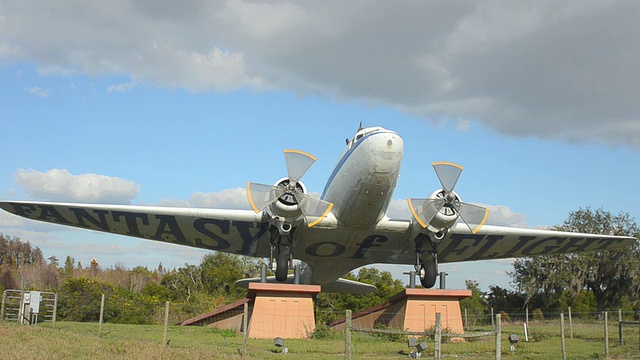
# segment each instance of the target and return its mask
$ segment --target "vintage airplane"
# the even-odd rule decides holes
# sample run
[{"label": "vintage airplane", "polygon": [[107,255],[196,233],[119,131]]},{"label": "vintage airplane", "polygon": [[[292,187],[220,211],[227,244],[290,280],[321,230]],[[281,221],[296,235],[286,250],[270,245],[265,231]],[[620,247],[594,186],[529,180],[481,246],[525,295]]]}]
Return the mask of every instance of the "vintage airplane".
[{"label": "vintage airplane", "polygon": [[[275,280],[282,282],[292,282],[292,276],[287,273],[296,258],[303,264],[298,278],[301,283],[322,285],[322,291],[364,293],[376,290],[373,286],[339,278],[353,269],[374,263],[405,264],[414,265],[422,285],[427,288],[435,286],[439,263],[443,263],[605,250],[632,245],[637,239],[628,237],[492,226],[485,225],[489,211],[481,206],[464,203],[454,189],[463,168],[453,163],[439,162],[432,163],[442,187],[424,199],[407,199],[413,219],[390,219],[385,215],[399,176],[404,147],[402,138],[395,132],[380,127],[360,128],[348,143],[327,182],[321,198],[310,196],[300,179],[317,158],[299,150],[285,150],[288,176],[277,181],[274,186],[251,183],[247,183],[248,200],[253,210],[233,210],[15,201],[0,202],[0,207],[8,212],[35,220],[219,251],[269,259],[275,266]],[[243,285],[259,279],[245,279],[238,283]]]}]

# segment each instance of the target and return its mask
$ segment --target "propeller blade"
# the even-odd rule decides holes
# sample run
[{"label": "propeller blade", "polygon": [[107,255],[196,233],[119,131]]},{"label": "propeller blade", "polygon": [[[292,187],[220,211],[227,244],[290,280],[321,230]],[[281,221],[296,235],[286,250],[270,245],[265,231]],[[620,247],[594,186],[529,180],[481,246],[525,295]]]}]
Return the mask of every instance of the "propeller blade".
[{"label": "propeller blade", "polygon": [[280,197],[285,194],[285,190],[283,187],[247,182],[247,194],[249,202],[254,212],[258,213],[275,201]]},{"label": "propeller blade", "polygon": [[440,198],[431,199],[429,198],[424,199],[420,198],[415,199],[409,198],[407,200],[410,209],[414,217],[419,224],[425,229],[431,221],[437,214],[442,208],[445,204],[444,199]]},{"label": "propeller blade", "polygon": [[300,207],[302,213],[306,218],[311,217],[317,218],[312,222],[307,223],[309,228],[314,226],[323,220],[330,212],[333,207],[333,203],[327,202],[318,198],[302,193],[294,193]]},{"label": "propeller blade", "polygon": [[315,156],[299,150],[285,149],[284,152],[288,174],[289,179],[294,183],[297,183],[310,167],[317,159]]},{"label": "propeller blade", "polygon": [[486,223],[488,216],[489,212],[488,208],[476,205],[465,203],[459,203],[459,207],[456,208],[461,218],[469,228],[471,230],[472,234],[476,234],[480,229]]},{"label": "propeller blade", "polygon": [[448,162],[434,162],[432,164],[443,189],[447,194],[453,191],[462,171],[465,168],[460,165],[454,163]]}]

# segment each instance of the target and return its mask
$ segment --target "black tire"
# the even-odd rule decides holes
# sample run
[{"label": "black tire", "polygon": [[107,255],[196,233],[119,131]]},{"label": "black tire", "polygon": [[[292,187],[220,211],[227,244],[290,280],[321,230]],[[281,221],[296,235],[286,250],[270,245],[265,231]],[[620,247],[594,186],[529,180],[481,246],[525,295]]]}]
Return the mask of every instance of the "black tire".
[{"label": "black tire", "polygon": [[419,277],[421,284],[424,288],[431,288],[435,285],[438,273],[436,259],[430,259],[426,261],[421,261],[420,268],[418,272]]},{"label": "black tire", "polygon": [[276,255],[276,270],[275,274],[276,276],[276,280],[280,282],[284,282],[287,280],[288,270],[288,257],[286,253],[281,251],[279,251]]}]

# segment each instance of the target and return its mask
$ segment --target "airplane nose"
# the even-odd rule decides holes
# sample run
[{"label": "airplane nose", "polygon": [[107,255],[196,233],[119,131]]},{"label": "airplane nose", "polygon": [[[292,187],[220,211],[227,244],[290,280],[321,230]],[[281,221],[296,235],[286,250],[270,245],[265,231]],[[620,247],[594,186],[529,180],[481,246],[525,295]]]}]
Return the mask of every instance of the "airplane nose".
[{"label": "airplane nose", "polygon": [[386,147],[383,147],[383,148],[385,152],[396,153],[402,153],[403,151],[403,146],[404,146],[402,138],[396,134],[387,134],[386,137]]},{"label": "airplane nose", "polygon": [[375,158],[378,159],[374,161],[379,162],[379,166],[386,167],[388,166],[394,169],[398,166],[402,158],[404,145],[402,138],[398,135],[393,133],[388,133],[383,135],[382,135],[380,139],[376,141],[377,145],[373,147],[377,149]]}]

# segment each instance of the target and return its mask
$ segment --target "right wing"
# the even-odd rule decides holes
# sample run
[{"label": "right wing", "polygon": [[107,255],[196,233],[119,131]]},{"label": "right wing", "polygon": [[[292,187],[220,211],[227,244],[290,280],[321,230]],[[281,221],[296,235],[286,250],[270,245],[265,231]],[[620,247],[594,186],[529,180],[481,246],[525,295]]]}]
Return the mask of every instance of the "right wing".
[{"label": "right wing", "polygon": [[257,214],[250,210],[226,210],[186,208],[91,204],[12,201],[10,202],[0,202],[0,207],[10,213],[34,220],[87,229],[200,248],[257,257],[269,257],[269,241],[257,241],[264,236],[268,240],[268,222],[262,220],[262,213]]}]

